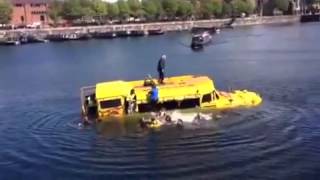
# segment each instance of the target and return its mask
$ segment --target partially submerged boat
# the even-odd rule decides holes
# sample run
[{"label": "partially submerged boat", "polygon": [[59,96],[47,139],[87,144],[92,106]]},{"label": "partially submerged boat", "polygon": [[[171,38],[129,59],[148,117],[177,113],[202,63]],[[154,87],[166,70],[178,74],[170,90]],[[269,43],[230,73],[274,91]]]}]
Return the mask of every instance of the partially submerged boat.
[{"label": "partially submerged boat", "polygon": [[193,35],[191,44],[191,48],[201,48],[210,43],[211,43],[212,39],[212,35],[208,32],[207,31],[200,34]]},{"label": "partially submerged boat", "polygon": [[[93,119],[102,120],[107,119],[110,117],[119,117],[128,115],[128,102],[131,90],[134,90],[136,97],[136,104],[133,113],[142,113],[155,111],[155,108],[159,110],[162,109],[168,110],[194,108],[198,107],[200,108],[223,109],[241,107],[253,107],[257,106],[262,102],[262,98],[257,93],[245,90],[237,90],[230,92],[224,92],[216,89],[213,80],[206,76],[183,75],[185,76],[179,76],[166,78],[163,84],[158,84],[155,79],[151,79],[132,81],[122,81],[122,80],[98,83],[93,86],[85,87],[81,88],[81,93],[82,113],[86,119]],[[159,91],[158,100],[155,104],[150,101],[150,97],[151,85],[155,85]]]}]

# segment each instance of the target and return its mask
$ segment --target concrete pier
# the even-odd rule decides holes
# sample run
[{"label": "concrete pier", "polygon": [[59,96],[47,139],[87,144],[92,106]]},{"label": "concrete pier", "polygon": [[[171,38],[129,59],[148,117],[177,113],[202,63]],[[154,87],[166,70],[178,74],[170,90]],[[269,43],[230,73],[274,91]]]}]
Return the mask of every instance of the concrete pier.
[{"label": "concrete pier", "polygon": [[[48,28],[42,29],[27,29],[5,30],[1,33],[26,33],[49,34],[66,33],[71,32],[69,33],[76,32],[86,33],[101,32],[108,32],[131,31],[146,31],[151,30],[160,29],[164,31],[174,31],[189,30],[195,27],[213,27],[211,26],[219,27],[224,24],[230,21],[230,19],[214,19],[210,20],[185,21],[165,22],[161,22],[138,24],[132,24],[110,25],[97,26],[75,27]],[[243,26],[263,24],[285,23],[300,22],[300,16],[273,16],[271,17],[255,17],[241,18],[237,18],[233,25],[236,26]]]}]

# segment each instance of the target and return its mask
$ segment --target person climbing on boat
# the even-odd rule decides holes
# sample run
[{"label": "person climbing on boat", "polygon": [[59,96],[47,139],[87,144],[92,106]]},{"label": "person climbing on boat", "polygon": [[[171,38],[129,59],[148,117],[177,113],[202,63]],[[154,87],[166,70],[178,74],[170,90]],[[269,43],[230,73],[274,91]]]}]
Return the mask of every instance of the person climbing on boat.
[{"label": "person climbing on boat", "polygon": [[136,108],[136,104],[137,98],[135,92],[135,90],[133,89],[131,89],[130,94],[128,97],[127,102],[128,100],[128,108],[127,113],[130,114],[134,112],[135,112]]},{"label": "person climbing on boat", "polygon": [[166,55],[162,55],[159,61],[158,62],[157,69],[159,76],[159,84],[163,84],[165,74],[164,76],[164,72],[165,68]]}]

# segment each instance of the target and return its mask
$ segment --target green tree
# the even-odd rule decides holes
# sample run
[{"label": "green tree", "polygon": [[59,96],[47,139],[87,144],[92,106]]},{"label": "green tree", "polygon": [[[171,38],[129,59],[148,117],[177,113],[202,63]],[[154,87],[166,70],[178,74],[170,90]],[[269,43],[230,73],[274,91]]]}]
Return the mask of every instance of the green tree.
[{"label": "green tree", "polygon": [[62,12],[63,12],[62,14],[64,18],[64,19],[71,20],[78,19],[82,17],[83,15],[82,6],[81,8],[80,0],[69,0],[64,2]]},{"label": "green tree", "polygon": [[163,0],[162,2],[162,6],[166,16],[170,18],[174,18],[175,15],[178,9],[178,5],[177,0]]},{"label": "green tree", "polygon": [[202,0],[201,3],[201,13],[204,18],[209,18],[213,15],[220,15],[222,12],[222,1],[220,0]]},{"label": "green tree", "polygon": [[193,5],[195,19],[196,18],[202,17],[201,3],[200,0],[191,0],[192,5]]},{"label": "green tree", "polygon": [[180,0],[178,2],[178,8],[176,14],[179,17],[185,18],[187,17],[191,17],[189,16],[193,15],[194,10],[193,7],[192,3],[190,1]]},{"label": "green tree", "polygon": [[289,0],[276,0],[274,1],[276,8],[277,8],[282,11],[287,12],[289,7]]},{"label": "green tree", "polygon": [[155,4],[157,9],[157,13],[156,17],[159,19],[161,19],[165,13],[163,8],[162,3],[160,0],[150,0]]},{"label": "green tree", "polygon": [[11,4],[7,1],[3,0],[0,0],[0,24],[8,24],[10,21],[11,20],[12,8]]},{"label": "green tree", "polygon": [[253,13],[257,8],[257,0],[247,0],[249,5],[249,10],[250,12],[248,13]]},{"label": "green tree", "polygon": [[100,18],[104,16],[107,16],[108,12],[107,5],[106,3],[100,0],[93,0],[92,3],[92,7],[94,11],[95,15],[96,16],[100,17]]},{"label": "green tree", "polygon": [[50,18],[51,20],[52,18],[53,23],[56,24],[57,24],[59,20],[60,20],[62,15],[62,11],[63,3],[60,1],[55,0],[53,1],[49,4],[48,14]]},{"label": "green tree", "polygon": [[213,11],[211,12],[215,15],[218,16],[222,14],[223,2],[222,0],[212,0]]},{"label": "green tree", "polygon": [[141,16],[142,12],[142,8],[141,4],[139,0],[128,0],[127,2],[130,10],[130,14],[135,17]]},{"label": "green tree", "polygon": [[246,14],[252,13],[254,9],[253,9],[254,7],[250,4],[249,0],[234,0],[231,2],[233,6],[234,12],[238,14],[238,15],[242,13],[248,13]]},{"label": "green tree", "polygon": [[142,3],[142,7],[144,11],[147,18],[147,19],[151,19],[151,20],[155,19],[155,18],[157,15],[158,11],[157,6],[155,2],[151,0],[143,0]]},{"label": "green tree", "polygon": [[118,0],[117,5],[118,3],[119,13],[120,17],[123,19],[125,19],[129,17],[130,11],[129,7],[127,3],[127,1],[122,0]]},{"label": "green tree", "polygon": [[222,10],[222,14],[226,17],[231,17],[233,14],[233,7],[231,3],[223,2]]},{"label": "green tree", "polygon": [[119,10],[118,5],[117,3],[108,3],[107,6],[108,16],[112,19],[113,19],[117,18],[119,14]]}]

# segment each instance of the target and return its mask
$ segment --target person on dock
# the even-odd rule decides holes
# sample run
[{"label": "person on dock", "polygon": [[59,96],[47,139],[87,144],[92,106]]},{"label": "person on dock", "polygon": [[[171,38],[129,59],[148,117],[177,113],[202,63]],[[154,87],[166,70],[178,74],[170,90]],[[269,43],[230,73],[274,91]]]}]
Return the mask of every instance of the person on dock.
[{"label": "person on dock", "polygon": [[162,55],[159,61],[158,62],[157,69],[159,76],[159,84],[163,84],[164,82],[163,83],[164,79],[164,73],[165,67],[166,55]]}]

